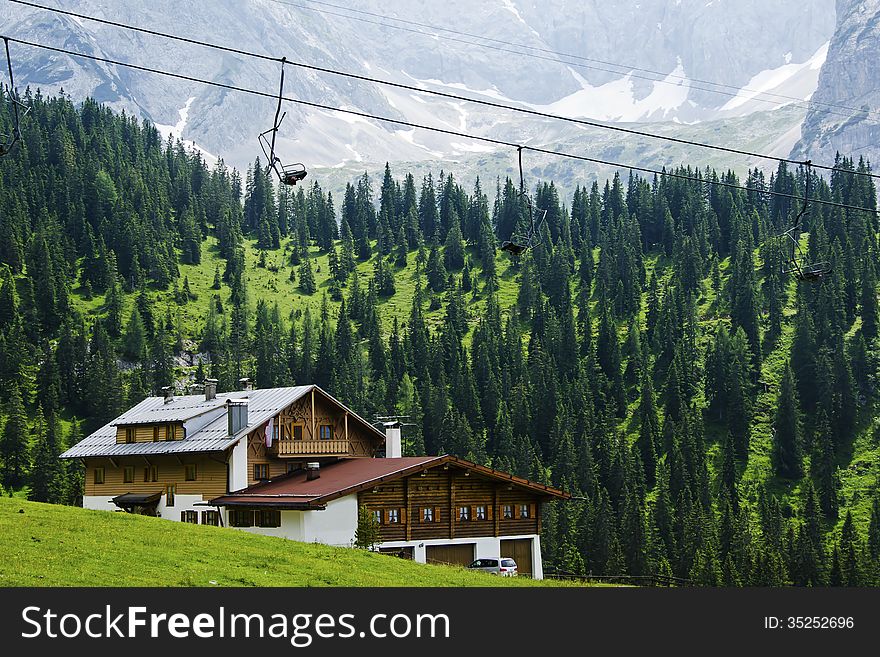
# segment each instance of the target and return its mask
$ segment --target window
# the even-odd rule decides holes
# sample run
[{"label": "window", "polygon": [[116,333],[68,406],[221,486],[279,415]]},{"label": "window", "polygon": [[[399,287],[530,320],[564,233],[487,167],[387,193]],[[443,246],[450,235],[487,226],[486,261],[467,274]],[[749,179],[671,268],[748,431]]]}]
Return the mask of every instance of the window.
[{"label": "window", "polygon": [[486,520],[487,518],[486,505],[478,505],[475,509],[475,520]]},{"label": "window", "polygon": [[256,526],[261,527],[280,527],[281,525],[280,511],[276,510],[260,510],[255,512],[256,520]]},{"label": "window", "polygon": [[158,467],[154,465],[145,467],[144,472],[144,482],[158,482]]},{"label": "window", "polygon": [[286,465],[286,471],[288,474],[293,472],[299,469],[300,467],[298,463],[290,462],[289,461]]},{"label": "window", "polygon": [[125,466],[123,470],[123,483],[133,483],[134,479],[134,466]]},{"label": "window", "polygon": [[197,464],[185,464],[184,469],[185,481],[195,481],[197,478]]},{"label": "window", "polygon": [[136,427],[125,427],[125,443],[132,443],[136,442]]},{"label": "window", "polygon": [[430,523],[435,521],[435,512],[434,508],[430,507],[426,507],[422,509],[422,522]]},{"label": "window", "polygon": [[166,507],[174,507],[175,503],[176,485],[172,484],[166,485]]},{"label": "window", "polygon": [[258,481],[265,480],[269,479],[269,463],[258,463],[254,465],[254,479]]},{"label": "window", "polygon": [[302,424],[294,424],[293,427],[293,440],[303,440],[303,432],[304,428]]},{"label": "window", "polygon": [[159,442],[160,440],[160,433],[159,429],[160,429],[159,425],[154,425],[153,428],[153,441],[155,442]]},{"label": "window", "polygon": [[528,504],[520,504],[520,519],[528,519],[530,516],[530,510]]},{"label": "window", "polygon": [[191,510],[186,511],[181,511],[181,521],[187,523],[194,524],[198,524],[198,512]]},{"label": "window", "polygon": [[234,509],[230,511],[229,518],[229,522],[232,527],[250,527],[254,526],[254,512],[251,510]]},{"label": "window", "polygon": [[460,506],[459,509],[459,521],[470,521],[470,507],[466,506]]},{"label": "window", "polygon": [[373,510],[372,513],[374,520],[376,524],[381,524],[382,522],[382,514],[381,510]]},{"label": "window", "polygon": [[513,505],[509,504],[505,504],[503,507],[503,519],[513,519]]},{"label": "window", "polygon": [[202,522],[201,524],[205,525],[216,526],[220,526],[220,514],[216,511],[202,511]]},{"label": "window", "polygon": [[333,430],[332,425],[324,424],[320,425],[319,432],[319,436],[320,440],[331,440],[333,437]]},{"label": "window", "polygon": [[172,441],[176,440],[176,425],[172,424],[165,425],[165,441]]},{"label": "window", "polygon": [[399,509],[389,509],[387,512],[388,524],[395,524],[400,523],[400,513]]},{"label": "window", "polygon": [[105,471],[103,467],[97,467],[94,471],[94,484],[104,484],[105,476]]}]

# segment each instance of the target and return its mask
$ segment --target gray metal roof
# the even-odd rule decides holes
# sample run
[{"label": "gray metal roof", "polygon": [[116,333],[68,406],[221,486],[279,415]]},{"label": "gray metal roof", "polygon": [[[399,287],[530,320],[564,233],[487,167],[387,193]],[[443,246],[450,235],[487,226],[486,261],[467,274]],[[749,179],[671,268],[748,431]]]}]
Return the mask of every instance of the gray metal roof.
[{"label": "gray metal roof", "polygon": [[[271,417],[309,392],[314,385],[219,393],[214,401],[205,402],[204,395],[191,395],[179,397],[165,405],[163,397],[149,397],[90,435],[63,453],[60,458],[107,457],[222,451],[234,445],[239,439],[263,424]],[[248,426],[233,436],[228,435],[227,415],[224,411],[218,418],[182,440],[171,441],[132,443],[116,443],[117,425],[147,423],[145,418],[152,417],[151,423],[181,421],[224,406],[227,399],[239,399],[248,398]]]}]

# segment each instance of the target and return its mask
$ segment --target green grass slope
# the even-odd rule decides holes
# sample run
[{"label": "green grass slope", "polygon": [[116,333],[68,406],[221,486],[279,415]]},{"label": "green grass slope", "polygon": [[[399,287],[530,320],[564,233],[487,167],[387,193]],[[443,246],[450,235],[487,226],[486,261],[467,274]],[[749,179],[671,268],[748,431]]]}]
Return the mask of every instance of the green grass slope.
[{"label": "green grass slope", "polygon": [[556,582],[539,582],[524,578],[502,578],[455,567],[426,565],[361,550],[295,542],[279,538],[260,536],[234,529],[192,525],[148,517],[29,502],[13,498],[0,499],[0,586],[424,586],[532,586],[560,584]]}]

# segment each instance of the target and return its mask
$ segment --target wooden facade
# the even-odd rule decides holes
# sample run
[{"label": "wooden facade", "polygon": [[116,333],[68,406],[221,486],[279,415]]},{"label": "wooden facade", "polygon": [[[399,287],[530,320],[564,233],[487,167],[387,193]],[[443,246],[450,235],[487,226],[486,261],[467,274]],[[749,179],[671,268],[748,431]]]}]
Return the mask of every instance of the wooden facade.
[{"label": "wooden facade", "polygon": [[540,494],[489,478],[474,472],[454,467],[435,467],[410,476],[382,483],[359,493],[358,504],[379,513],[381,542],[400,541],[540,534]]},{"label": "wooden facade", "polygon": [[[299,468],[307,461],[355,457],[372,457],[381,443],[381,436],[317,389],[313,389],[273,417],[273,440],[270,448],[265,445],[265,425],[250,432],[247,437],[247,485],[252,485],[264,479],[272,479]],[[128,458],[85,458],[87,471],[85,496],[113,496],[129,492],[150,492],[171,483],[177,484],[177,494],[201,494],[207,499],[229,492],[228,467],[231,452],[212,454],[150,455]],[[183,422],[165,422],[154,424],[132,424],[116,426],[116,440],[118,444],[163,442],[167,440],[184,440],[185,432]],[[199,462],[198,471],[210,476],[208,480],[185,481],[183,463]],[[158,464],[161,478],[160,482],[144,481],[143,469]],[[94,470],[103,467],[105,483],[96,485]],[[132,482],[124,481],[126,466],[135,468]]]},{"label": "wooden facade", "polygon": [[248,486],[257,483],[258,464],[268,466],[268,478],[275,478],[301,466],[307,461],[355,457],[373,457],[382,439],[344,410],[328,399],[319,391],[314,390],[290,405],[273,418],[273,432],[274,438],[270,447],[265,446],[265,427],[261,427],[248,434]]},{"label": "wooden facade", "polygon": [[[85,496],[115,496],[127,493],[144,493],[165,492],[168,485],[174,485],[176,495],[201,495],[205,500],[227,493],[227,465],[225,461],[200,454],[182,454],[178,455],[159,455],[113,458],[89,458],[86,462],[84,492]],[[99,468],[103,470],[103,483],[96,483],[96,472]],[[192,469],[187,473],[187,466],[195,466],[195,480],[187,480],[187,474],[192,475]],[[125,482],[126,468],[132,476],[132,482]]]}]

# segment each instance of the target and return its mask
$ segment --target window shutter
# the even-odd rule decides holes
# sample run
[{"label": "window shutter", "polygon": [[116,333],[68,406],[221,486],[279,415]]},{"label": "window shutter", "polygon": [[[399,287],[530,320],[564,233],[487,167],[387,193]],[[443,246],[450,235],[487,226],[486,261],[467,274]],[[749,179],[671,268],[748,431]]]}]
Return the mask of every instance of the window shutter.
[{"label": "window shutter", "polygon": [[493,506],[491,505],[487,505],[487,519],[489,520],[493,520]]},{"label": "window shutter", "polygon": [[407,521],[406,517],[407,515],[407,509],[405,508],[401,508],[400,511],[400,520],[401,524],[405,524]]},{"label": "window shutter", "polygon": [[185,511],[181,511],[181,522],[185,522],[185,516],[186,512]]},{"label": "window shutter", "polygon": [[474,505],[469,506],[469,520],[473,521],[476,517],[476,510]]},{"label": "window shutter", "polygon": [[389,524],[390,522],[390,510],[385,509],[387,510],[383,510],[383,524]]},{"label": "window shutter", "polygon": [[434,507],[433,512],[433,522],[440,522],[440,508],[438,507]]},{"label": "window shutter", "polygon": [[536,512],[536,504],[532,503],[530,504],[529,505],[529,517],[530,519],[534,519],[537,517]]}]

